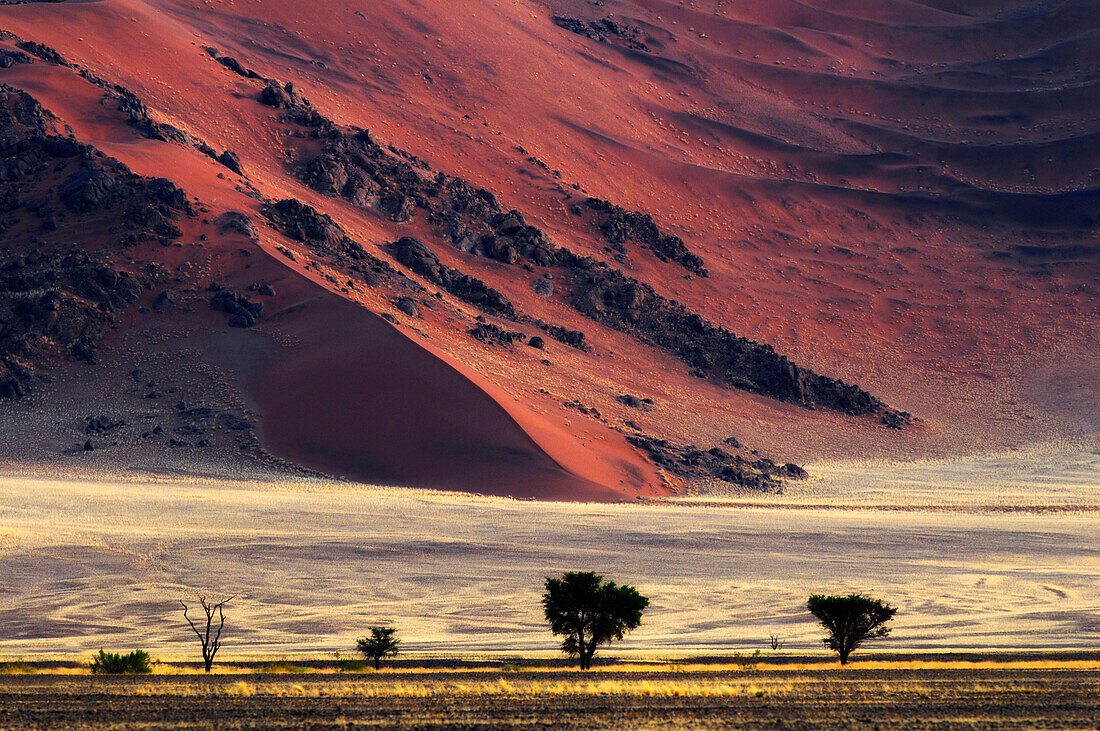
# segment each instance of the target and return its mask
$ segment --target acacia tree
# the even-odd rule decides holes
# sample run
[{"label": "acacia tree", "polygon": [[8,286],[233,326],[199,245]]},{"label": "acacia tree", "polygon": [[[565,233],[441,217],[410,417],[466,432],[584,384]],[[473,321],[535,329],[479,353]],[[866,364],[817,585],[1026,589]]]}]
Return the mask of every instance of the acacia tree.
[{"label": "acacia tree", "polygon": [[622,639],[626,633],[640,626],[642,613],[650,601],[631,586],[619,586],[592,572],[566,572],[559,578],[547,577],[545,581],[545,593],[542,599],[546,618],[554,635],[563,635],[562,651],[578,659],[580,669],[587,671],[598,646]]},{"label": "acacia tree", "polygon": [[[203,630],[201,618],[198,626],[188,615],[189,607],[181,598],[180,602],[183,608],[185,618],[192,629],[198,637],[202,646],[202,652],[206,673],[211,672],[213,662],[216,654],[220,648],[220,638],[225,621],[223,608],[234,596],[215,602],[207,600],[207,596],[200,596],[199,601],[205,617],[205,626]],[[218,617],[217,628],[214,627],[214,621],[215,613]]]},{"label": "acacia tree", "polygon": [[375,670],[379,669],[382,658],[396,656],[399,650],[400,641],[396,636],[396,629],[392,627],[380,626],[369,626],[370,636],[357,639],[358,650],[365,656],[374,660]]},{"label": "acacia tree", "polygon": [[897,613],[897,608],[889,605],[882,601],[862,594],[852,594],[845,596],[810,595],[806,607],[820,622],[829,634],[823,641],[826,647],[838,653],[841,666],[847,664],[849,654],[866,640],[884,637],[892,630],[884,625]]}]

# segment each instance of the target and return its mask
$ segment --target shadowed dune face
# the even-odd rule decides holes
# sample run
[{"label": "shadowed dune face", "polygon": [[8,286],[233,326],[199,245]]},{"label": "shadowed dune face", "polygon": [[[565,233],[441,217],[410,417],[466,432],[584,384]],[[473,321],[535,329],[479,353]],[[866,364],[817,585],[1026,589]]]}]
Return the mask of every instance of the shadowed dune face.
[{"label": "shadowed dune face", "polygon": [[[135,93],[153,118],[239,160],[240,174],[177,142],[141,138],[84,74],[40,60],[0,69],[0,80],[35,96],[78,136],[144,175],[169,177],[215,216],[230,210],[251,215],[270,276],[287,266],[327,298],[309,314],[260,320],[259,331],[316,347],[235,383],[261,416],[260,433],[267,449],[305,465],[357,478],[540,496],[611,497],[672,489],[622,433],[712,448],[731,436],[782,461],[826,457],[940,454],[1051,439],[1094,440],[1100,219],[1100,124],[1092,110],[1100,77],[1100,23],[1089,2],[753,2],[555,1],[361,4],[339,0],[318,7],[270,0],[118,2],[31,4],[0,8],[0,28],[56,49],[68,62]],[[516,208],[556,246],[606,263],[712,324],[774,347],[800,367],[859,386],[892,407],[915,414],[920,424],[896,431],[871,418],[800,408],[723,381],[656,337],[594,316],[576,288],[580,273],[473,247],[426,208],[394,210],[385,185],[318,178],[315,164],[332,129],[286,121],[286,108],[258,103],[266,78],[292,82],[313,111],[341,130],[359,127],[427,178],[442,172],[491,191],[503,211]],[[376,286],[287,233],[264,225],[260,204],[290,197],[312,206],[397,273]],[[518,315],[503,318],[394,259],[384,246],[404,236],[418,237],[441,262],[504,296]],[[679,238],[709,277],[630,235],[607,234],[583,203],[590,195],[651,216],[659,231]],[[184,248],[183,260],[222,251],[217,277],[256,281],[230,253],[242,244],[212,233],[202,252]],[[468,336],[480,315],[488,324],[546,339],[546,349],[485,344]],[[441,401],[416,390],[426,379],[461,390],[447,413],[429,414]],[[584,333],[587,351],[556,341],[535,322]],[[350,328],[356,306],[397,317],[400,339],[376,317]],[[527,468],[548,479],[523,489],[499,486]],[[486,466],[477,479],[456,477],[460,454]],[[386,426],[370,415],[381,406],[411,418]],[[464,415],[468,410],[508,425],[508,437]],[[143,256],[178,268],[182,256],[153,248]],[[630,407],[623,394],[650,398],[654,409]],[[394,308],[401,296],[416,301],[415,316]]]}]

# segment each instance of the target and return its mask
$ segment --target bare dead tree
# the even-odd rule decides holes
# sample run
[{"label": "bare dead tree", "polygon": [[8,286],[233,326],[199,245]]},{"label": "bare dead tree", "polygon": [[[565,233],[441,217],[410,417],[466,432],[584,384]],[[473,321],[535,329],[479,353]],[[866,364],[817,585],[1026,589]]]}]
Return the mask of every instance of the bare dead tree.
[{"label": "bare dead tree", "polygon": [[772,634],[769,636],[771,648],[774,652],[775,651],[782,649],[785,643],[781,636],[777,634]]},{"label": "bare dead tree", "polygon": [[[220,648],[220,638],[225,621],[223,608],[235,595],[219,601],[208,601],[207,596],[200,596],[199,601],[205,617],[205,630],[201,629],[202,620],[199,618],[199,627],[188,615],[189,607],[181,598],[180,602],[183,608],[185,618],[192,629],[198,637],[202,645],[202,652],[206,672],[211,672],[213,662],[216,654]],[[214,627],[215,613],[218,619],[217,628]]]}]

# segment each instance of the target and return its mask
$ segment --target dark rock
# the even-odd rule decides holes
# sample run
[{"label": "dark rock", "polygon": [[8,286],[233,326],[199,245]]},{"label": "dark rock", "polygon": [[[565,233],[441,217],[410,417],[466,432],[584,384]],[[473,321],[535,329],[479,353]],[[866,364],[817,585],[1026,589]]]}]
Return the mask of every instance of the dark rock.
[{"label": "dark rock", "polygon": [[276,81],[270,80],[260,93],[260,101],[266,105],[278,109],[292,109],[310,106],[309,102],[302,97],[291,82],[281,86]]},{"label": "dark rock", "polygon": [[524,333],[505,330],[494,324],[486,323],[478,323],[476,326],[468,330],[468,333],[476,339],[487,344],[495,346],[499,344],[504,346],[509,347],[516,341],[522,341],[525,337]]},{"label": "dark rock", "polygon": [[400,311],[410,317],[419,317],[419,307],[413,299],[408,297],[401,297],[396,300],[395,307]]},{"label": "dark rock", "polygon": [[780,486],[779,479],[785,477],[797,477],[795,470],[788,471],[786,466],[779,468],[770,460],[763,459],[749,463],[739,456],[731,455],[719,448],[701,450],[692,445],[676,445],[666,440],[654,438],[639,434],[624,434],[627,441],[647,454],[651,461],[669,472],[688,478],[714,478],[752,489],[765,490],[776,489]]},{"label": "dark rock", "polygon": [[83,430],[87,434],[98,434],[112,431],[126,424],[124,420],[116,420],[107,415],[101,415],[98,417],[85,417]]},{"label": "dark rock", "polygon": [[808,477],[808,473],[804,469],[797,465],[792,463],[788,463],[781,466],[778,470],[778,474],[783,477],[798,479],[804,479]]},{"label": "dark rock", "polygon": [[235,173],[242,174],[241,162],[237,154],[231,151],[227,150],[218,155],[216,159],[221,164]]},{"label": "dark rock", "polygon": [[403,237],[389,247],[397,261],[429,281],[442,287],[448,292],[488,313],[516,320],[517,315],[511,302],[500,292],[490,287],[480,280],[442,264],[433,251],[419,240],[411,237]]},{"label": "dark rock", "polygon": [[544,339],[540,336],[532,336],[528,342],[528,345],[533,348],[541,349],[545,349],[545,343]]},{"label": "dark rock", "polygon": [[616,21],[609,16],[605,18],[592,21],[584,21],[573,17],[555,15],[551,18],[555,25],[573,33],[601,43],[608,43],[613,40],[633,50],[644,52],[648,52],[649,48],[638,37],[642,31],[638,28]]},{"label": "dark rock", "polygon": [[214,55],[215,60],[233,72],[245,78],[257,79],[262,78],[259,74],[245,67],[236,58],[228,56],[218,56]]},{"label": "dark rock", "polygon": [[900,429],[912,422],[912,416],[907,412],[889,410],[880,414],[880,422],[887,427],[893,429]]},{"label": "dark rock", "polygon": [[583,403],[576,399],[562,403],[567,408],[574,409],[580,412],[580,413],[592,416],[598,419],[602,419],[601,413],[595,407],[586,407]]},{"label": "dark rock", "polygon": [[658,228],[650,215],[637,212],[630,211],[606,201],[595,198],[588,198],[585,202],[588,208],[594,212],[596,225],[606,239],[614,245],[621,247],[622,243],[631,242],[645,246],[653,251],[656,256],[663,261],[672,261],[700,276],[709,276],[702,259],[691,252],[679,237],[665,234]]},{"label": "dark rock", "polygon": [[241,212],[235,211],[228,211],[220,216],[214,221],[222,231],[231,230],[242,234],[253,240],[258,240],[258,233],[251,218],[247,215]]},{"label": "dark rock", "polygon": [[101,269],[97,272],[96,279],[100,285],[107,289],[113,289],[119,284],[119,276],[118,272],[111,268],[106,267]]},{"label": "dark rock", "polygon": [[252,423],[242,418],[232,414],[223,413],[218,415],[219,422],[227,429],[235,431],[244,431],[253,427]]},{"label": "dark rock", "polygon": [[169,310],[175,303],[175,297],[169,291],[161,291],[154,300],[152,304],[152,309],[158,313],[163,313]]},{"label": "dark rock", "polygon": [[251,312],[242,309],[230,317],[228,324],[230,327],[243,328],[249,328],[256,324],[256,318]]},{"label": "dark rock", "polygon": [[548,274],[535,280],[532,284],[532,288],[540,297],[548,298],[552,296],[554,292],[554,285],[551,276]]},{"label": "dark rock", "polygon": [[648,399],[640,399],[632,395],[627,394],[623,394],[615,397],[617,401],[632,408],[648,411],[652,409],[652,401]]}]

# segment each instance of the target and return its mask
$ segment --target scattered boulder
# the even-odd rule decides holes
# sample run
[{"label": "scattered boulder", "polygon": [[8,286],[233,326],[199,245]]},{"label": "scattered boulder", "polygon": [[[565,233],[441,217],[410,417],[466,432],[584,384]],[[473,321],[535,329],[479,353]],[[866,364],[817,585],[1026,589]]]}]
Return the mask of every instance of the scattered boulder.
[{"label": "scattered boulder", "polygon": [[523,340],[525,336],[522,332],[508,331],[494,324],[488,323],[478,323],[473,327],[467,331],[471,336],[480,341],[493,346],[499,345],[510,347],[514,342]]},{"label": "scattered boulder", "polygon": [[215,159],[224,166],[237,174],[242,174],[242,169],[240,160],[237,154],[229,150],[225,150],[219,155]]},{"label": "scattered boulder", "polygon": [[654,402],[648,398],[641,398],[628,394],[623,394],[615,397],[617,401],[631,408],[647,411],[651,410]]},{"label": "scattered boulder", "polygon": [[222,289],[215,293],[210,300],[210,305],[212,309],[230,314],[231,316],[228,322],[230,327],[245,328],[252,327],[263,314],[263,302],[254,302],[229,290]]},{"label": "scattered boulder", "polygon": [[400,311],[410,317],[419,317],[419,308],[416,302],[411,297],[400,297],[395,302],[395,307]]},{"label": "scattered boulder", "polygon": [[253,240],[258,240],[258,233],[250,216],[244,213],[237,211],[229,211],[217,217],[214,221],[221,231],[233,231],[244,235]]},{"label": "scattered boulder", "polygon": [[545,349],[545,343],[544,339],[540,336],[534,336],[529,339],[528,344],[530,347],[538,349],[543,350]]},{"label": "scattered boulder", "polygon": [[551,274],[547,273],[535,280],[532,284],[532,288],[540,297],[547,298],[551,297],[554,292],[554,285]]},{"label": "scattered boulder", "polygon": [[116,420],[108,415],[101,415],[97,417],[85,417],[83,431],[87,435],[98,434],[112,431],[126,424],[124,420]]},{"label": "scattered boulder", "polygon": [[173,294],[166,290],[160,292],[153,301],[152,306],[153,311],[160,313],[166,312],[175,304],[176,300]]},{"label": "scattered boulder", "polygon": [[278,109],[293,109],[298,107],[309,106],[309,102],[300,95],[292,83],[281,85],[276,80],[270,80],[260,93],[260,102],[266,105]]}]

